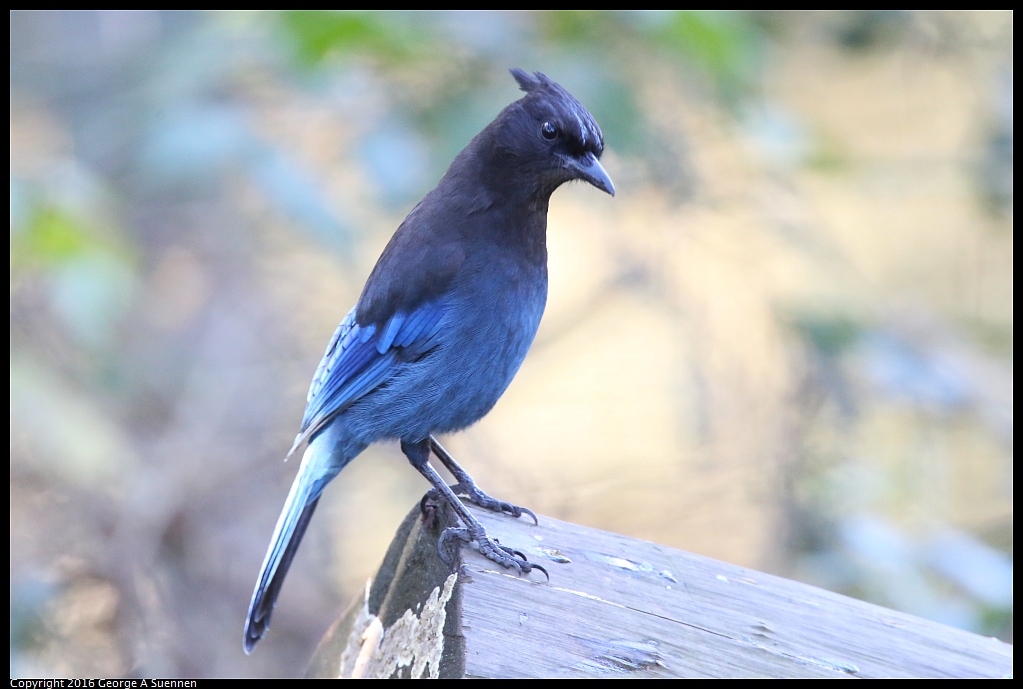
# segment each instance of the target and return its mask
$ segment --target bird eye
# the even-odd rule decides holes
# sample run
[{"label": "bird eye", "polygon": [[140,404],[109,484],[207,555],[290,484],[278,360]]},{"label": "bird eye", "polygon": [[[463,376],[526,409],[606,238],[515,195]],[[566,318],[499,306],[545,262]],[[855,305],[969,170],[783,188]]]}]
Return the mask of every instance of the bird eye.
[{"label": "bird eye", "polygon": [[549,121],[543,123],[541,130],[541,135],[547,140],[552,140],[558,137],[559,131],[556,125]]}]

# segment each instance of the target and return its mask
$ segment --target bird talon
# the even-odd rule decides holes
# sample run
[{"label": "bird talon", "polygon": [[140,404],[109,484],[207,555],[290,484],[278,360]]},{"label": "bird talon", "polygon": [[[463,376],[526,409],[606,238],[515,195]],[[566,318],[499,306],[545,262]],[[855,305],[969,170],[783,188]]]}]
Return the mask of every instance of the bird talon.
[{"label": "bird talon", "polygon": [[448,567],[453,569],[454,564],[454,560],[449,551],[455,550],[448,545],[452,538],[456,538],[461,541],[467,543],[472,542],[472,538],[467,529],[459,527],[451,527],[444,530],[438,539],[438,554],[441,559]]},{"label": "bird talon", "polygon": [[527,574],[534,569],[542,571],[549,582],[549,575],[543,567],[529,562],[524,553],[518,550],[502,545],[498,539],[489,537],[484,531],[478,534],[473,533],[474,529],[462,527],[450,527],[443,532],[438,539],[438,553],[440,557],[449,567],[453,567],[454,559],[451,553],[456,550],[451,544],[452,540],[475,544],[477,551],[487,559],[507,569],[514,569],[517,574]]},{"label": "bird talon", "polygon": [[527,508],[522,507],[506,502],[496,500],[473,486],[466,489],[463,493],[468,501],[484,509],[491,511],[496,512],[515,518],[519,518],[524,514],[528,515],[534,522],[538,526],[538,520],[535,514]]},{"label": "bird talon", "polygon": [[533,520],[534,524],[538,525],[538,520],[536,516],[531,510],[506,502],[495,499],[478,488],[471,477],[440,444],[431,434],[429,438],[430,451],[439,458],[444,465],[455,477],[457,482],[450,486],[452,493],[460,496],[469,502],[487,510],[518,518],[527,513]]},{"label": "bird talon", "polygon": [[542,566],[533,563],[529,563],[532,569],[538,570],[544,574],[547,582],[550,583],[550,577],[548,571]]}]

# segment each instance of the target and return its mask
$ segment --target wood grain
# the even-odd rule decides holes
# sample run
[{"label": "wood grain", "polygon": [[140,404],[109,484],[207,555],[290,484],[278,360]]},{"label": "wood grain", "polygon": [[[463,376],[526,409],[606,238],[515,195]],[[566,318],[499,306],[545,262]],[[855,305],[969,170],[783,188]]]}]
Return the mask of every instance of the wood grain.
[{"label": "wood grain", "polygon": [[[317,677],[351,675],[359,657],[361,676],[516,677],[1006,677],[1012,674],[1012,645],[788,580],[663,546],[543,517],[539,525],[473,509],[490,534],[550,571],[549,582],[537,571],[527,577],[504,571],[469,548],[463,548],[456,580],[436,554],[436,538],[448,514],[426,527],[417,508],[403,522],[379,572],[323,640],[309,671]],[[415,633],[416,640],[396,644],[405,650],[405,663],[383,656],[388,635]],[[438,600],[446,609],[438,617]]]}]

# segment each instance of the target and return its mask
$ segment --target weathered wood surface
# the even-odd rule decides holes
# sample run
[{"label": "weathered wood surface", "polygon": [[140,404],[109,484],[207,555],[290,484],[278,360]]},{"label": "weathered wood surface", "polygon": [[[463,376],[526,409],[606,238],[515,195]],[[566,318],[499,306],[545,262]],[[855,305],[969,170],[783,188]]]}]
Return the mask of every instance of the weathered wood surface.
[{"label": "weathered wood surface", "polygon": [[441,520],[427,528],[416,508],[403,522],[378,573],[324,638],[313,659],[309,675],[319,677],[806,677],[1004,677],[1012,675],[1012,645],[784,579],[654,544],[542,517],[539,525],[473,509],[490,534],[550,570],[550,583],[537,571],[526,577],[503,571],[469,548],[462,548],[462,565],[454,575],[435,553]]}]

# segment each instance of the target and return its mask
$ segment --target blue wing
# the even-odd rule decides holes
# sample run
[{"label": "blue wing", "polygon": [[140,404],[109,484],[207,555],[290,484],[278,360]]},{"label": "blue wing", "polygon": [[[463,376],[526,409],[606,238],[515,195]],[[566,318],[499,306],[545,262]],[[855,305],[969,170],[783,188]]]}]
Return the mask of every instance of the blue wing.
[{"label": "blue wing", "polygon": [[336,434],[344,431],[329,425],[337,414],[387,380],[400,363],[416,359],[436,346],[446,310],[445,301],[427,302],[408,312],[399,311],[380,324],[361,326],[356,322],[356,309],[352,309],[336,330],[313,377],[301,430],[288,456],[309,439],[302,462],[274,531],[250,604],[245,633],[245,649],[248,654],[265,632],[284,578],[323,490],[352,457],[341,457],[334,451]]},{"label": "blue wing", "polygon": [[382,324],[359,325],[356,321],[356,308],[352,309],[337,328],[315,373],[309,391],[301,429],[289,456],[306,440],[321,429],[341,411],[388,379],[399,362],[417,358],[436,346],[446,308],[444,300],[424,303],[409,313],[397,312]]}]

